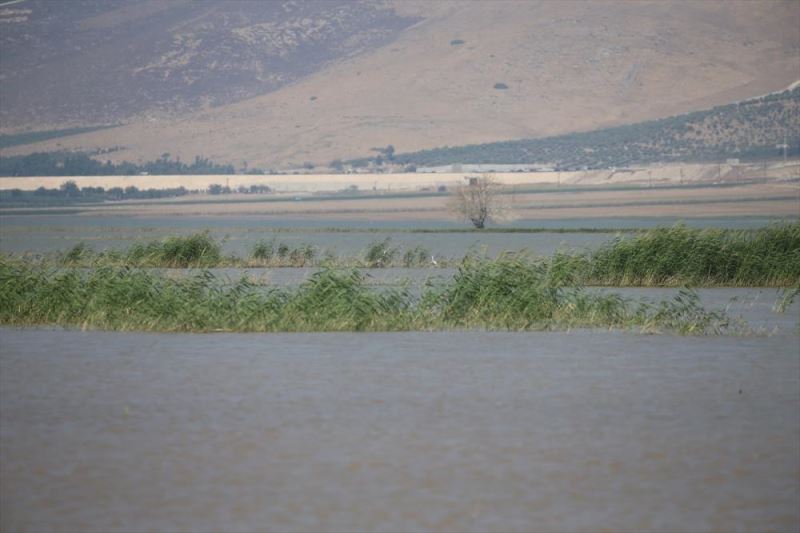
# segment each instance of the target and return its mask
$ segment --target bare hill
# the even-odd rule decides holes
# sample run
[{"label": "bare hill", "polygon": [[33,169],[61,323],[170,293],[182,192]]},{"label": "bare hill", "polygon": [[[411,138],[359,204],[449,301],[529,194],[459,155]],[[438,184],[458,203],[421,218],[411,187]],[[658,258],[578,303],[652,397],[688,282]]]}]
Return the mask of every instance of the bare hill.
[{"label": "bare hill", "polygon": [[0,110],[4,130],[127,122],[139,118],[171,119],[200,108],[219,106],[275,90],[316,71],[328,63],[380,47],[420,18],[400,16],[389,8],[374,3],[339,0],[268,1],[236,0],[124,0],[22,0],[0,8],[0,95],[3,101]]},{"label": "bare hill", "polygon": [[702,109],[785,88],[800,77],[800,2],[789,1],[659,2],[399,2],[369,5],[399,25],[419,21],[384,36],[385,40],[323,62],[320,68],[268,93],[229,104],[186,113],[176,111],[168,118],[152,115],[120,127],[3,150],[4,155],[46,149],[118,149],[102,156],[116,161],[154,159],[166,151],[189,160],[197,154],[238,166],[288,167],[308,161],[326,165],[331,159],[365,157],[372,147],[393,144],[399,153],[435,147],[549,136],[637,122]]}]

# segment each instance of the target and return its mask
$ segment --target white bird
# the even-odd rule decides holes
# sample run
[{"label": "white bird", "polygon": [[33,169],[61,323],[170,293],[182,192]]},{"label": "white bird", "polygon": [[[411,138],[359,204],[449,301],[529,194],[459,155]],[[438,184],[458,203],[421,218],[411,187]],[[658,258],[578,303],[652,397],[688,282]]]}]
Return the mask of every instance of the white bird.
[{"label": "white bird", "polygon": [[434,266],[438,266],[438,263],[436,261],[434,256],[432,254],[431,256],[431,261]]}]

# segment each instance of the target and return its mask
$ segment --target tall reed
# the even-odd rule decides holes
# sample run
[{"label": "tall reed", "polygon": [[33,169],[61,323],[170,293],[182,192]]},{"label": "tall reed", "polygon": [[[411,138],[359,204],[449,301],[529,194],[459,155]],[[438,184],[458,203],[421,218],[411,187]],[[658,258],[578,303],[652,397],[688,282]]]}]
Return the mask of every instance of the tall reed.
[{"label": "tall reed", "polygon": [[[594,251],[578,252],[558,252],[547,258],[533,260],[520,254],[517,260],[536,264],[545,269],[550,279],[562,285],[578,284],[614,286],[793,286],[800,283],[800,222],[774,224],[757,230],[693,229],[683,225],[650,230],[612,240]],[[170,237],[165,240],[134,244],[125,251],[95,252],[83,241],[55,258],[56,265],[90,267],[113,266],[179,268],[194,267],[301,267],[305,266],[382,268],[389,267],[433,267],[458,266],[475,260],[476,254],[470,251],[461,261],[446,258],[421,246],[401,250],[390,238],[370,243],[362,253],[347,257],[339,256],[329,250],[324,253],[307,244],[292,246],[284,242],[260,241],[251,249],[249,257],[243,258],[222,254],[222,245],[206,232],[186,236]]]},{"label": "tall reed", "polygon": [[646,286],[662,285],[673,286],[686,284],[699,285],[729,285],[740,286],[753,285],[776,286],[796,284],[800,278],[800,222],[772,225],[758,230],[738,231],[714,229],[695,230],[682,225],[651,230],[631,238],[619,238],[584,257],[585,281],[605,285]]},{"label": "tall reed", "polygon": [[427,287],[420,296],[403,289],[370,289],[365,283],[364,275],[357,270],[322,270],[296,289],[264,287],[244,278],[232,283],[205,271],[192,277],[175,279],[145,270],[105,267],[89,270],[68,269],[56,270],[18,260],[0,259],[0,324],[17,325],[49,324],[98,329],[158,331],[384,331],[476,328],[506,330],[559,329],[575,327],[646,328],[650,331],[664,329],[687,333],[720,333],[729,328],[724,315],[704,311],[690,291],[674,301],[651,305],[578,287],[561,285],[545,264],[511,254],[494,261],[471,261],[463,264],[455,278],[440,285]]},{"label": "tall reed", "polygon": [[207,232],[202,232],[186,236],[173,236],[160,241],[153,241],[146,243],[135,243],[123,254],[113,253],[101,255],[99,263],[121,263],[133,266],[162,267],[169,268],[204,267],[214,267],[223,260],[220,244]]}]

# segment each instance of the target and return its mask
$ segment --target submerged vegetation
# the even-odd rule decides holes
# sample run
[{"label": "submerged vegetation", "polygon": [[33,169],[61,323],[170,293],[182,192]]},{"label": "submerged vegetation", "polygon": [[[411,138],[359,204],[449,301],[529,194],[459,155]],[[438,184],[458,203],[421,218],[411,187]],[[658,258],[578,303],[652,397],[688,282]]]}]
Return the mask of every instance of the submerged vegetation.
[{"label": "submerged vegetation", "polygon": [[[128,250],[95,252],[83,242],[54,258],[0,256],[0,325],[54,324],[63,326],[120,330],[182,331],[388,331],[454,329],[528,330],[585,327],[636,329],[647,332],[720,333],[736,329],[724,312],[706,311],[693,290],[684,287],[674,299],[655,303],[633,301],[586,285],[685,286],[781,286],[787,288],[775,310],[783,311],[791,305],[800,288],[800,223],[774,225],[753,231],[696,230],[681,226],[646,231],[629,238],[620,237],[595,251],[538,258],[523,252],[502,254],[493,260],[471,252],[458,261],[438,259],[421,245],[404,251],[387,239],[370,244],[359,257],[344,258],[322,253],[308,245],[293,246],[272,240],[256,243],[247,259],[222,255],[222,245],[207,232],[132,245]],[[208,272],[178,278],[142,267],[178,268],[182,267],[259,266],[318,266],[323,268],[298,288],[279,287],[257,283],[246,277],[234,282]],[[363,267],[443,265],[458,267],[452,278],[428,283],[418,291],[404,286],[370,287]]]},{"label": "submerged vegetation", "polygon": [[[204,268],[227,267],[233,268],[298,267],[334,267],[379,268],[399,266],[410,267],[424,267],[432,264],[433,256],[427,248],[418,246],[404,251],[401,258],[400,248],[392,245],[390,238],[370,243],[357,257],[340,257],[329,251],[321,253],[319,249],[309,244],[298,244],[294,245],[274,240],[260,240],[253,245],[247,257],[222,254],[222,245],[206,231],[186,236],[173,236],[161,241],[152,241],[145,243],[135,243],[126,250],[108,250],[96,252],[83,240],[68,250],[52,255],[27,260],[53,266],[95,268],[110,267],[159,268]],[[442,259],[442,266],[452,266],[454,261]]]},{"label": "submerged vegetation", "polygon": [[[693,229],[682,225],[643,231],[613,239],[596,250],[580,252],[559,252],[550,257],[526,257],[525,261],[546,268],[552,278],[564,284],[619,286],[796,286],[800,280],[800,222],[775,224],[756,230]],[[96,252],[83,242],[60,254],[39,258],[38,262],[54,266],[95,268],[104,267],[210,268],[215,267],[329,267],[333,268],[440,267],[456,267],[480,255],[470,251],[465,258],[448,258],[422,246],[404,249],[394,244],[390,238],[372,242],[358,255],[343,257],[307,244],[289,244],[272,239],[257,241],[246,258],[223,254],[222,245],[207,232],[185,236],[171,237],[166,240],[135,244],[123,251],[111,250]]]},{"label": "submerged vegetation", "polygon": [[695,293],[683,290],[676,299],[655,304],[635,301],[574,286],[563,286],[544,265],[532,263],[520,255],[507,255],[495,260],[466,260],[454,278],[439,285],[427,285],[420,295],[403,288],[367,288],[364,275],[355,269],[342,270],[324,269],[298,288],[279,288],[255,284],[245,277],[232,284],[206,271],[190,278],[174,279],[141,269],[104,267],[86,271],[75,269],[55,269],[7,258],[0,260],[0,324],[19,326],[48,324],[89,329],[165,331],[391,331],[477,328],[492,330],[532,330],[582,327],[637,328],[650,333],[665,330],[688,334],[723,333],[733,328],[724,312],[709,312],[700,307]]}]

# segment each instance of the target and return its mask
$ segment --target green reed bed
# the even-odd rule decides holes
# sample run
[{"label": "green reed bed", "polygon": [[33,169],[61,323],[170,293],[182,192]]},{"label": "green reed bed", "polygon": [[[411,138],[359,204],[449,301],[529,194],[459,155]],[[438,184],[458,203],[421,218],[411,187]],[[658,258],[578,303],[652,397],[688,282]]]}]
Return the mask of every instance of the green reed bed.
[{"label": "green reed bed", "polygon": [[[528,258],[527,262],[547,269],[549,276],[563,285],[577,284],[611,286],[763,286],[788,287],[800,284],[800,222],[771,225],[757,230],[692,229],[682,225],[643,231],[631,236],[616,238],[594,251],[576,252],[558,252],[547,258]],[[271,267],[376,268],[401,267],[424,268],[456,267],[474,259],[475,253],[471,250],[462,259],[449,258],[422,246],[403,248],[394,244],[390,238],[371,242],[359,253],[349,256],[340,256],[307,244],[293,245],[274,240],[257,241],[245,258],[222,254],[222,245],[206,232],[187,236],[171,237],[161,241],[134,244],[126,250],[96,252],[83,242],[63,253],[39,259],[44,264],[71,267],[153,267],[158,268]]]},{"label": "green reed bed", "polygon": [[676,299],[652,304],[560,284],[544,263],[531,263],[525,256],[508,255],[496,260],[466,260],[454,278],[441,284],[426,286],[420,295],[402,288],[371,289],[359,270],[322,270],[298,288],[263,287],[244,279],[232,283],[206,272],[189,278],[173,279],[139,269],[105,267],[87,271],[75,269],[53,269],[16,260],[0,259],[0,324],[17,326],[52,325],[90,329],[156,331],[390,331],[466,329],[517,330],[567,329],[580,327],[634,329],[651,332],[672,330],[681,333],[724,333],[733,327],[723,312],[704,311],[693,291],[682,291]]},{"label": "green reed bed", "polygon": [[639,328],[644,331],[672,330],[681,333],[721,333],[732,326],[724,312],[703,310],[696,292],[684,288],[674,299],[652,304],[623,297],[617,294],[593,291],[576,284],[574,279],[566,279],[563,274],[546,261],[536,262],[521,254],[505,254],[494,261],[467,261],[459,270],[454,279],[436,294],[428,294],[444,323],[455,327],[504,329],[509,330],[556,329],[585,327],[608,328]]},{"label": "green reed bed", "polygon": [[585,254],[573,262],[569,267],[580,272],[581,279],[586,283],[619,286],[678,286],[688,284],[700,286],[795,286],[800,280],[800,222],[771,225],[758,230],[738,231],[715,229],[695,230],[682,225],[651,230],[630,238],[617,239],[591,253]]}]

